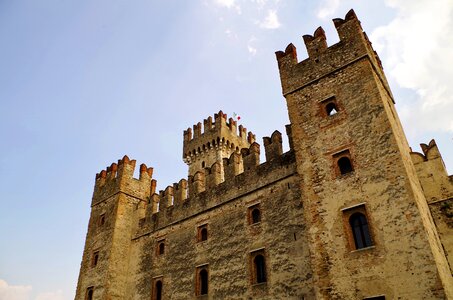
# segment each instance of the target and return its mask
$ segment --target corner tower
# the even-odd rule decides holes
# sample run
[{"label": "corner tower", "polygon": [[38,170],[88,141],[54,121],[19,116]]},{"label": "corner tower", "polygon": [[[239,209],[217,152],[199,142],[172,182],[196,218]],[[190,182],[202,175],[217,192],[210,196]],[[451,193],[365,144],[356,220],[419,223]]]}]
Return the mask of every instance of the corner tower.
[{"label": "corner tower", "polygon": [[[221,111],[214,115],[214,123],[211,115],[203,121],[204,129],[202,132],[202,124],[200,123],[193,125],[193,132],[191,127],[184,131],[183,154],[183,160],[189,167],[189,176],[193,176],[199,171],[211,166],[217,162],[223,167],[223,159],[230,157],[232,153],[240,153],[241,149],[250,147],[255,141],[255,135],[251,132],[247,132],[247,129],[240,125],[237,128],[237,122],[230,117],[227,122],[227,115]],[[223,175],[223,170],[219,173]]]},{"label": "corner tower", "polygon": [[297,167],[307,228],[316,299],[453,299],[453,282],[450,270],[410,155],[410,150],[395,109],[393,96],[386,79],[379,59],[352,9],[344,19],[333,19],[340,38],[338,43],[328,47],[324,31],[320,26],[314,34],[303,36],[309,57],[298,63],[296,48],[291,43],[285,50],[276,53],[279,68],[283,94],[287,102]]}]

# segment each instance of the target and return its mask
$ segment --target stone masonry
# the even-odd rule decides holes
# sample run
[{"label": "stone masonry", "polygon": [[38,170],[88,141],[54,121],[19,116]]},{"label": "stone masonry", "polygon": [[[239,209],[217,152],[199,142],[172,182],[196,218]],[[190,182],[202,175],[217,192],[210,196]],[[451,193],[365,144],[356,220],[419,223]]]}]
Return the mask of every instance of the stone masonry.
[{"label": "stone masonry", "polygon": [[221,112],[199,123],[184,131],[183,159],[188,165],[188,178],[156,192],[156,182],[152,177],[153,169],[141,164],[139,179],[133,177],[136,162],[126,156],[97,174],[91,206],[91,212],[75,300],[207,299],[453,299],[453,176],[448,175],[435,141],[421,145],[421,153],[415,152],[409,147],[394,106],[395,102],[378,57],[352,9],[343,19],[333,19],[341,41],[327,48],[325,32],[320,26],[314,33],[303,37],[309,57],[299,62],[295,45],[290,44],[285,51],[276,52],[283,93],[287,103],[290,125],[286,126],[290,150],[283,154],[281,133],[276,131],[263,139],[266,162],[260,162],[260,147],[254,135]]}]

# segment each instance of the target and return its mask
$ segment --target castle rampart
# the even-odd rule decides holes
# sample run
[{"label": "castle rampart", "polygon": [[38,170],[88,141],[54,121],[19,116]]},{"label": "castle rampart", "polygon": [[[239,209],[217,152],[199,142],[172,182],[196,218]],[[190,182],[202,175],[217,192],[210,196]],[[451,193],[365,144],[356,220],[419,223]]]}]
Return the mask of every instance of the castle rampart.
[{"label": "castle rampart", "polygon": [[329,47],[322,27],[303,37],[309,57],[298,63],[295,45],[291,45],[276,54],[291,124],[286,126],[290,150],[283,153],[281,132],[275,131],[263,140],[266,162],[260,162],[261,149],[253,134],[221,111],[184,131],[183,158],[189,169],[187,177],[157,192],[157,181],[152,178],[153,169],[141,164],[139,178],[133,178],[136,161],[125,156],[96,175],[90,219],[76,296],[76,300],[115,299],[204,299],[307,299],[453,299],[453,176],[448,176],[436,143],[421,144],[422,153],[413,152],[407,144],[381,64],[352,9],[343,19],[333,19],[341,41]]}]

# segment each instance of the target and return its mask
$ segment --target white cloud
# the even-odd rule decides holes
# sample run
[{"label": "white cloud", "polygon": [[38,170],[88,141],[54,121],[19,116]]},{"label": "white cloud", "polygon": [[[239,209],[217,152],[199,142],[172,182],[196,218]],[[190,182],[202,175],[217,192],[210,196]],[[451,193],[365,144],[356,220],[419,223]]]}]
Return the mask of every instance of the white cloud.
[{"label": "white cloud", "polygon": [[371,35],[371,39],[375,48],[381,56],[386,66],[386,73],[396,81],[401,87],[414,90],[417,95],[417,99],[405,107],[399,107],[403,122],[416,131],[437,130],[453,132],[453,39],[453,0],[415,0],[411,1],[399,0],[387,0],[386,4],[397,10],[397,16],[388,25],[377,28]]},{"label": "white cloud", "polygon": [[64,300],[64,298],[63,294],[61,290],[59,290],[55,292],[48,292],[39,294],[36,298],[36,300]]},{"label": "white cloud", "polygon": [[220,6],[223,7],[225,7],[229,9],[235,9],[240,15],[241,11],[241,7],[237,4],[236,0],[215,0],[215,3]]},{"label": "white cloud", "polygon": [[29,300],[30,294],[32,287],[30,286],[14,285],[10,285],[5,281],[0,279],[0,300]]},{"label": "white cloud", "polygon": [[257,51],[257,48],[252,44],[257,40],[253,35],[249,40],[247,46],[247,48],[249,52],[252,56],[256,55]]},{"label": "white cloud", "polygon": [[274,10],[268,10],[268,14],[267,15],[263,21],[258,23],[261,28],[270,29],[276,29],[280,27],[281,25],[278,18],[277,12]]},{"label": "white cloud", "polygon": [[226,29],[225,31],[225,35],[226,34],[228,38],[235,40],[238,40],[238,35],[230,29]]},{"label": "white cloud", "polygon": [[340,4],[340,0],[323,0],[318,7],[317,16],[317,17],[321,19],[325,19],[328,17],[330,17],[335,14]]}]

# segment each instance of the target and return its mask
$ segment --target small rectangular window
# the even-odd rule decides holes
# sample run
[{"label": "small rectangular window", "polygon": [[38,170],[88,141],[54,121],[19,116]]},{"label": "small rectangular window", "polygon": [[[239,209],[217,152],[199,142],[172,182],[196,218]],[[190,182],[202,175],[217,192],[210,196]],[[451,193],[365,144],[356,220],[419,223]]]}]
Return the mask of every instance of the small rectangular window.
[{"label": "small rectangular window", "polygon": [[156,252],[157,256],[161,256],[165,254],[166,249],[164,248],[166,248],[165,243],[165,239],[162,239],[158,241],[157,244]]},{"label": "small rectangular window", "polygon": [[337,114],[340,110],[338,103],[335,96],[333,96],[325,100],[320,103],[321,113],[322,116],[327,117],[331,117]]},{"label": "small rectangular window", "polygon": [[260,204],[256,204],[248,208],[248,221],[249,225],[260,223],[261,221],[262,214],[261,213]]},{"label": "small rectangular window", "polygon": [[200,242],[207,241],[208,237],[208,228],[207,224],[206,224],[199,226],[197,229],[197,241]]},{"label": "small rectangular window", "polygon": [[333,155],[333,158],[335,166],[335,172],[337,176],[347,175],[347,174],[351,173],[355,170],[354,169],[350,152],[349,150],[345,150],[340,152]]},{"label": "small rectangular window", "polygon": [[363,205],[355,206],[350,209],[343,210],[343,219],[345,226],[348,239],[349,246],[351,250],[357,250],[366,248],[370,247],[374,245],[370,227],[369,221],[365,207],[365,205],[361,204]]},{"label": "small rectangular window", "polygon": [[209,294],[208,293],[209,287],[209,272],[208,265],[204,265],[196,268],[196,285],[195,290],[196,296],[200,296]]}]

